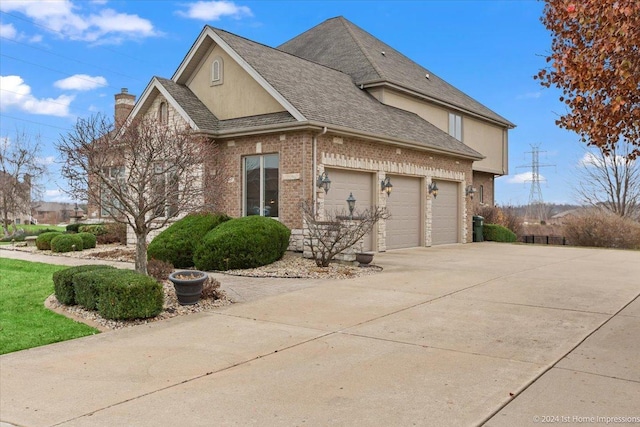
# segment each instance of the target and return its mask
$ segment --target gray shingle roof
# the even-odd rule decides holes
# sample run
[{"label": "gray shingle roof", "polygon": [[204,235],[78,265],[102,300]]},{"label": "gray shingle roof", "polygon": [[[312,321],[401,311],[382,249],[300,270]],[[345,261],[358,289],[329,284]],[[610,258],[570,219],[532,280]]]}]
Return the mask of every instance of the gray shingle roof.
[{"label": "gray shingle roof", "polygon": [[[389,82],[452,105],[511,127],[516,125],[496,113],[381,41],[343,17],[337,17],[328,20],[283,44],[278,49],[309,60],[348,73],[357,85],[380,81]],[[425,77],[429,73],[429,80]]]},{"label": "gray shingle roof", "polygon": [[220,37],[276,90],[310,121],[319,122],[398,140],[410,141],[432,149],[440,150],[481,159],[482,155],[413,113],[382,104],[366,92],[355,85],[350,75],[238,36],[219,29],[210,28]]},{"label": "gray shingle roof", "polygon": [[159,77],[156,77],[157,81],[167,90],[176,103],[178,103],[200,130],[215,132],[234,129],[239,129],[276,124],[292,122],[297,121],[287,112],[282,112],[224,120],[219,120],[187,86],[177,83],[172,80]]}]

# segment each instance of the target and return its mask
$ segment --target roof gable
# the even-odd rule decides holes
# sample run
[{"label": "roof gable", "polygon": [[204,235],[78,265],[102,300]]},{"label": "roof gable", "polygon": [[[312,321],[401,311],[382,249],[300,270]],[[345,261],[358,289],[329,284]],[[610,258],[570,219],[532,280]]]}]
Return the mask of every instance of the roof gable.
[{"label": "roof gable", "polygon": [[399,52],[341,16],[324,22],[278,47],[279,49],[292,54],[342,71],[350,75],[357,85],[363,85],[387,83],[416,94],[421,95],[436,102],[480,116],[510,127],[515,125],[491,110]]}]

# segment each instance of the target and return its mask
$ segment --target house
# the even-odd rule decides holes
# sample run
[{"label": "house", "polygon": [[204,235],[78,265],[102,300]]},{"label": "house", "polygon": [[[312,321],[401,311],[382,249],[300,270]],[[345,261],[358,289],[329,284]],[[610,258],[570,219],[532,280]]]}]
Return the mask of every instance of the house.
[{"label": "house", "polygon": [[75,204],[71,203],[55,202],[38,201],[32,203],[31,210],[35,221],[40,224],[55,224],[72,222],[72,219],[80,217],[84,214],[84,211]]},{"label": "house", "polygon": [[21,182],[16,176],[0,170],[0,220],[8,226],[12,224],[17,226],[31,223],[32,221],[30,206],[32,185],[30,175],[25,174]]},{"label": "house", "polygon": [[[292,229],[292,249],[302,250],[304,230],[299,202],[314,201],[320,219],[329,210],[346,210],[346,199],[351,193],[356,200],[356,210],[374,205],[387,207],[392,217],[379,223],[364,243],[366,250],[382,251],[399,248],[471,242],[474,203],[494,204],[494,178],[508,173],[507,155],[508,131],[515,125],[341,16],[328,20],[276,48],[206,25],[171,78],[154,77],[135,104],[130,93],[116,94],[116,115],[150,115],[167,124],[184,123],[220,146],[220,155],[230,170],[227,182],[212,197],[220,197],[224,211],[233,216],[260,215],[275,217]],[[321,180],[332,182],[325,193]],[[385,182],[392,185],[389,196],[385,190]],[[89,215],[100,215],[96,206]]]}]

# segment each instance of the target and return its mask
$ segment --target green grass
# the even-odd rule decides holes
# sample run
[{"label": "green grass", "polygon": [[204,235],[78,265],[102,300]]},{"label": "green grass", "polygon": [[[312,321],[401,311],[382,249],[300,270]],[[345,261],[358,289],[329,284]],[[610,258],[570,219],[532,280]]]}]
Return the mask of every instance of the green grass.
[{"label": "green grass", "polygon": [[53,312],[44,307],[44,300],[54,292],[52,277],[54,272],[68,267],[0,258],[0,354],[2,354],[81,337],[98,333],[96,329]]}]

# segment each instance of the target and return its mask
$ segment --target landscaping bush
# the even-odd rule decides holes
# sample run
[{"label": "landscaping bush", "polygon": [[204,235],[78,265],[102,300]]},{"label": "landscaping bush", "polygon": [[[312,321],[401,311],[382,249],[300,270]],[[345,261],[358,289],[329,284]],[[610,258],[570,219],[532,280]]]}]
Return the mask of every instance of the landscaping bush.
[{"label": "landscaping bush", "polygon": [[96,236],[98,244],[110,244],[115,243],[126,244],[126,225],[119,223],[103,223],[104,233]]},{"label": "landscaping bush", "polygon": [[98,311],[104,318],[118,320],[154,317],[162,311],[164,300],[163,286],[151,277],[129,270],[116,270],[103,276],[99,288],[99,298],[97,304]]},{"label": "landscaping bush", "polygon": [[112,275],[119,270],[115,269],[95,269],[78,273],[73,276],[73,287],[75,295],[75,300],[77,304],[89,310],[95,310],[100,296],[100,288],[110,275]]},{"label": "landscaping bush", "polygon": [[79,227],[78,232],[81,232],[90,233],[97,237],[98,236],[104,234],[106,232],[104,224],[89,224],[87,225],[83,225]]},{"label": "landscaping bush", "polygon": [[81,232],[76,235],[81,238],[83,247],[83,249],[95,248],[97,240],[95,235],[91,233],[85,232]]},{"label": "landscaping bush", "polygon": [[113,267],[105,265],[84,265],[69,268],[55,272],[53,275],[54,289],[56,297],[61,304],[70,305],[75,305],[76,303],[75,293],[73,279],[76,274],[94,270],[105,269],[113,269]]},{"label": "landscaping bush", "polygon": [[79,223],[71,223],[73,224],[68,224],[66,227],[66,232],[71,233],[77,233],[81,230],[78,229],[85,224]]},{"label": "landscaping bush", "polygon": [[483,234],[484,240],[490,241],[501,242],[515,242],[517,239],[517,235],[507,228],[501,225],[495,224],[483,224]]},{"label": "landscaping bush", "polygon": [[170,263],[176,268],[188,268],[194,266],[193,256],[197,247],[207,233],[222,223],[230,220],[231,218],[225,214],[215,213],[197,213],[188,215],[170,226],[153,239],[149,245],[147,251],[149,259],[156,259]]},{"label": "landscaping bush", "polygon": [[484,219],[484,224],[496,224],[507,228],[517,235],[521,235],[523,224],[523,218],[518,215],[515,208],[510,206],[505,206],[501,208],[496,206],[480,206],[477,210],[476,215],[482,216]]},{"label": "landscaping bush", "polygon": [[53,232],[46,232],[39,235],[36,240],[36,247],[40,250],[51,250],[51,239],[64,234],[61,232],[55,231]]},{"label": "landscaping bush", "polygon": [[564,234],[570,244],[578,246],[599,247],[627,249],[640,249],[640,223],[627,218],[623,218],[611,213],[604,211],[592,210],[584,213],[584,214],[566,219],[564,226]]},{"label": "landscaping bush", "polygon": [[290,230],[278,221],[267,217],[255,216],[251,216],[229,220],[221,224],[209,232],[195,251],[194,258],[195,265],[198,269],[206,271],[253,268],[274,262],[283,256],[289,244]]},{"label": "landscaping bush", "polygon": [[50,244],[52,252],[59,252],[61,253],[75,251],[83,251],[83,239],[77,234],[61,234],[56,236],[51,240]]}]

